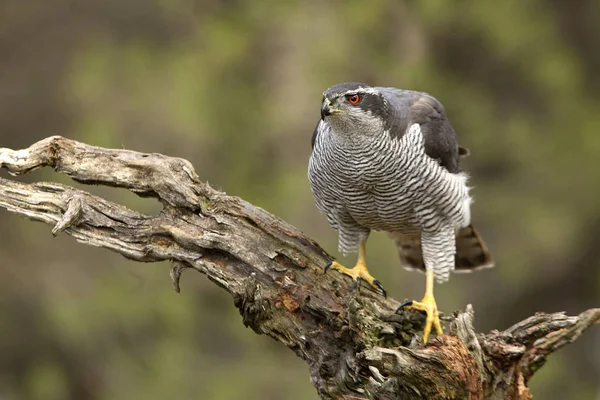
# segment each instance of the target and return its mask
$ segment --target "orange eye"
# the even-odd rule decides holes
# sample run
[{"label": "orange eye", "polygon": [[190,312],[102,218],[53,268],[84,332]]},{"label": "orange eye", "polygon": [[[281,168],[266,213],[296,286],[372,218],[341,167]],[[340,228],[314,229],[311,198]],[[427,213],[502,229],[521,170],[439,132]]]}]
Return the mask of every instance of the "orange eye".
[{"label": "orange eye", "polygon": [[355,94],[353,95],[351,95],[347,96],[347,100],[348,100],[350,104],[354,105],[359,103],[360,99],[361,99],[359,95]]}]

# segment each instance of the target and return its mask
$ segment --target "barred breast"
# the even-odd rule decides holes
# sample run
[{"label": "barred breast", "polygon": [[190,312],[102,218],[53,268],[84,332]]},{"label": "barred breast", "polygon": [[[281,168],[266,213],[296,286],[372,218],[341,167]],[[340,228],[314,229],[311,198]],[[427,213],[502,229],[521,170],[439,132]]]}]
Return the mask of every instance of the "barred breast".
[{"label": "barred breast", "polygon": [[355,251],[359,242],[372,230],[413,234],[424,232],[435,233],[468,225],[470,218],[470,199],[466,183],[467,175],[450,173],[431,158],[425,154],[424,143],[419,124],[412,124],[400,138],[393,137],[383,130],[379,135],[354,138],[334,133],[325,122],[321,121],[310,160],[308,173],[312,192],[319,210],[325,214],[329,222],[339,233],[339,250],[344,253]]}]

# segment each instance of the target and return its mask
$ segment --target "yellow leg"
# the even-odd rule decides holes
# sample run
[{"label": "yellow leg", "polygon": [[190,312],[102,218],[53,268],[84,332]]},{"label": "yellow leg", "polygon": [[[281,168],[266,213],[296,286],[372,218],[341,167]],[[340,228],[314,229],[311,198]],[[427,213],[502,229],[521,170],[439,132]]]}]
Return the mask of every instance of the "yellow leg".
[{"label": "yellow leg", "polygon": [[367,268],[365,259],[366,253],[366,240],[360,242],[357,264],[352,268],[347,268],[336,261],[334,261],[324,268],[326,272],[329,268],[337,270],[342,273],[351,277],[360,285],[361,280],[365,280],[373,287],[379,290],[386,296],[386,292],[381,283],[370,274]]},{"label": "yellow leg", "polygon": [[433,292],[434,276],[432,269],[426,272],[426,290],[423,299],[419,302],[413,301],[405,303],[399,307],[409,306],[409,308],[418,310],[425,311],[427,315],[426,322],[423,334],[423,341],[425,344],[428,340],[432,325],[435,327],[437,335],[442,335],[443,333],[439,319],[438,311]]}]

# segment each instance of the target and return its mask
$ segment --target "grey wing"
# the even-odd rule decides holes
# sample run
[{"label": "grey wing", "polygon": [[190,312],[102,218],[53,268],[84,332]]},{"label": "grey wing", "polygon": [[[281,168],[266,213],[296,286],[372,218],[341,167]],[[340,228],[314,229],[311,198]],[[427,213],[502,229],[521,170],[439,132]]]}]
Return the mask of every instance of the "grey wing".
[{"label": "grey wing", "polygon": [[405,133],[407,128],[414,123],[419,123],[424,139],[425,154],[436,160],[451,173],[460,173],[459,162],[459,156],[468,154],[468,150],[464,148],[459,148],[454,130],[446,116],[444,108],[440,102],[432,96],[421,92],[402,90],[394,88],[377,88],[391,104],[394,117],[390,127],[391,134],[401,136]]}]

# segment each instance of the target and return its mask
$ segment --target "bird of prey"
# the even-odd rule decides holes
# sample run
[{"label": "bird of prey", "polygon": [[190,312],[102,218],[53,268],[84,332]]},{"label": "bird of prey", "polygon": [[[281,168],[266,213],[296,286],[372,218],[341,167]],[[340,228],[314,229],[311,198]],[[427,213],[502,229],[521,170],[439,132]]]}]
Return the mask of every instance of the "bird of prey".
[{"label": "bird of prey", "polygon": [[371,230],[385,231],[394,239],[400,254],[401,264],[408,269],[424,270],[426,274],[426,290],[422,300],[408,302],[402,305],[428,313],[422,341],[427,342],[432,326],[438,335],[442,334],[433,288],[434,279],[440,283],[447,281],[451,271],[468,272],[474,269],[493,266],[492,258],[485,244],[470,222],[471,199],[466,175],[459,169],[459,159],[469,151],[457,144],[456,136],[441,103],[429,94],[387,87],[372,87],[364,83],[351,82],[334,85],[324,92],[321,107],[321,118],[313,134],[308,176],[317,208],[326,215],[329,223],[339,234],[339,251],[344,254],[358,251],[358,260],[354,268],[346,268],[335,260],[327,266],[351,277],[359,284],[362,279],[385,294],[380,282],[372,277],[367,268],[365,260],[367,239]]}]

